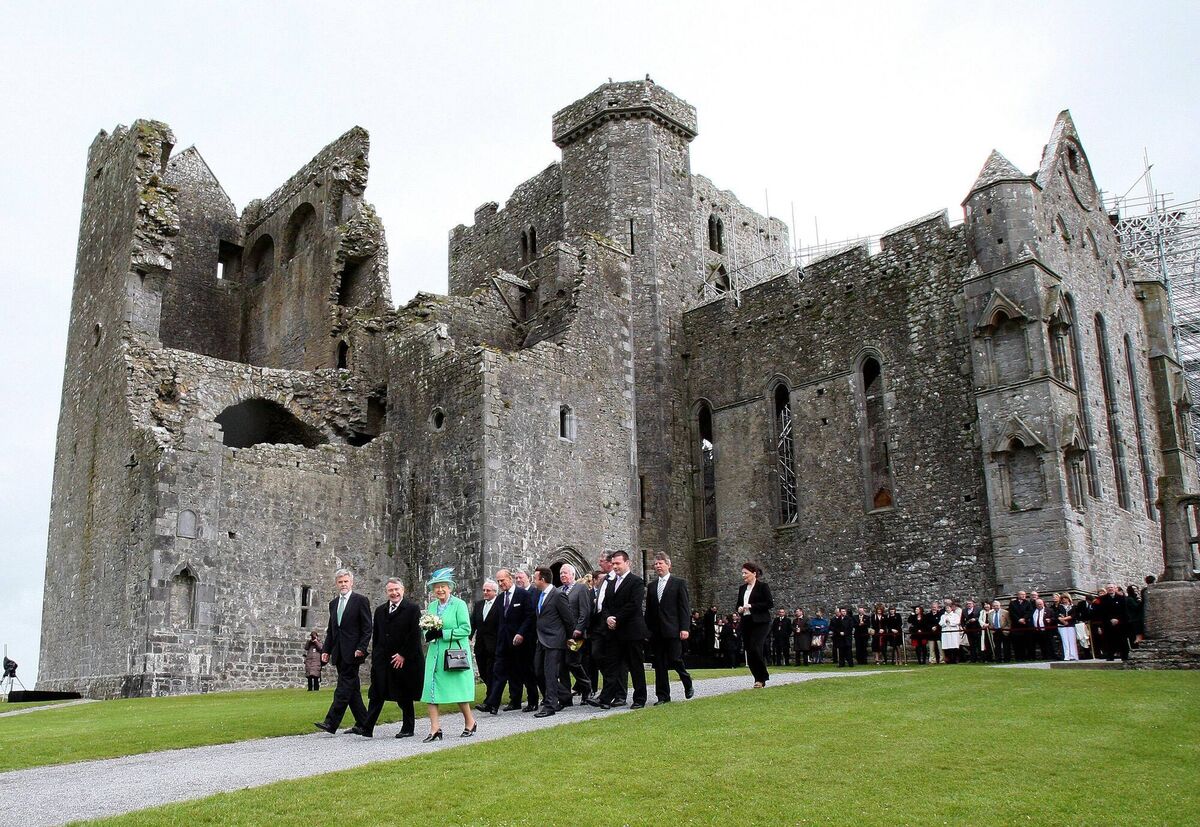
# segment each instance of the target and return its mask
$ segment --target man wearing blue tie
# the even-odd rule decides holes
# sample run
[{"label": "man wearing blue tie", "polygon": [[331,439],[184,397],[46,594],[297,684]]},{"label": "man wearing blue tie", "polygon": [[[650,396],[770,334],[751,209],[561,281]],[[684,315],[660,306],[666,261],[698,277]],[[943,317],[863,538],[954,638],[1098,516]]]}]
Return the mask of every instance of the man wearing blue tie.
[{"label": "man wearing blue tie", "polygon": [[533,580],[533,591],[536,596],[535,607],[537,644],[534,665],[542,696],[542,704],[535,716],[541,718],[553,715],[563,707],[572,705],[570,689],[561,680],[563,657],[567,642],[572,636],[574,619],[565,594],[553,586],[551,569],[540,567],[535,570]]}]

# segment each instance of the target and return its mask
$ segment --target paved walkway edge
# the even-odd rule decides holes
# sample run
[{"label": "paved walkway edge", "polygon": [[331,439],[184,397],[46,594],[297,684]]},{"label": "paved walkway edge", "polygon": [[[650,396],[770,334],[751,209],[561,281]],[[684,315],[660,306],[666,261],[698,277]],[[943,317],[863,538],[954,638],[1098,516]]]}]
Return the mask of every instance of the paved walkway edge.
[{"label": "paved walkway edge", "polygon": [[[292,780],[489,741],[533,730],[630,713],[627,706],[607,711],[575,706],[542,720],[523,713],[479,714],[479,734],[466,740],[458,737],[461,719],[458,713],[443,716],[445,740],[426,745],[420,741],[424,719],[418,722],[418,737],[397,741],[393,736],[399,727],[397,723],[377,727],[373,740],[345,734],[318,733],[260,739],[227,744],[153,752],[124,757],[19,770],[0,774],[0,812],[19,813],[22,825],[37,827],[123,814],[158,805],[198,799],[219,793],[251,788],[283,780]],[[696,699],[684,702],[681,684],[672,683],[673,702],[689,703],[706,698],[749,689],[749,675],[696,680]],[[877,674],[897,674],[904,670],[857,670],[819,673],[791,672],[775,674],[764,692],[778,686],[817,680]]]}]

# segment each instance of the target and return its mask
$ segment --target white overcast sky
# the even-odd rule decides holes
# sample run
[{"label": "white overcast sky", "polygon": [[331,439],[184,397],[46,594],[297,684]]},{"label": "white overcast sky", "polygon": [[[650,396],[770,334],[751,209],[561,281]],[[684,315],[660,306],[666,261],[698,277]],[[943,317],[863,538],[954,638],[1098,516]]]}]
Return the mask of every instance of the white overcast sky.
[{"label": "white overcast sky", "polygon": [[1196,46],[1200,5],[1195,2],[863,3],[541,2],[293,3],[5,3],[0,23],[0,219],[4,372],[0,410],[0,634],[29,686],[36,667],[53,456],[86,151],[96,132],[143,117],[168,121],[181,148],[197,145],[239,209],[270,192],[328,142],[356,123],[372,133],[369,199],[377,206],[388,231],[393,299],[403,304],[418,290],[445,292],[447,232],[487,200],[503,202],[513,187],[559,157],[550,139],[551,114],[606,81],[651,77],[698,108],[700,135],[691,146],[693,167],[762,212],[765,201],[809,245],[817,225],[824,241],[877,233],[935,209],[950,208],[952,218],[992,147],[1032,173],[1058,111],[1070,107],[1101,187],[1122,194],[1141,176],[1143,148],[1150,152],[1156,186],[1184,200],[1200,196],[1200,88]]}]

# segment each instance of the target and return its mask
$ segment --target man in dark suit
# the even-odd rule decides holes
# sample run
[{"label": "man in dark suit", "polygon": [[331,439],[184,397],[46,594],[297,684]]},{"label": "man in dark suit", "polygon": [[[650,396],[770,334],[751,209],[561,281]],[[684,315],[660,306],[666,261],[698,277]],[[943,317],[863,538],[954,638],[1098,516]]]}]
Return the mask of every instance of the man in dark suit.
[{"label": "man in dark suit", "polygon": [[633,689],[631,709],[639,709],[645,706],[647,695],[644,667],[643,643],[648,635],[644,618],[645,584],[641,577],[631,572],[628,553],[617,549],[611,556],[615,577],[611,583],[611,591],[603,605],[604,625],[609,633],[609,645],[605,647],[606,655],[602,668],[604,676],[604,685],[598,704],[603,708],[612,707],[623,693],[624,683],[621,677],[622,668],[627,669],[632,679]]},{"label": "man in dark suit", "polygon": [[565,682],[569,687],[573,676],[576,689],[581,693],[581,703],[587,703],[592,692],[593,685],[583,663],[583,656],[587,646],[587,635],[593,611],[593,599],[591,591],[585,584],[575,582],[576,571],[570,563],[564,563],[560,569],[561,590],[567,600],[573,619],[571,639],[578,648],[572,649],[570,642],[565,653],[565,660],[563,669]]},{"label": "man in dark suit", "polygon": [[422,649],[422,633],[419,627],[421,609],[413,602],[404,598],[404,589],[400,579],[388,578],[386,586],[388,600],[377,607],[373,618],[371,682],[368,692],[369,702],[365,718],[362,723],[352,728],[351,733],[372,737],[374,727],[387,700],[396,701],[402,712],[402,726],[395,738],[413,737],[415,724],[414,701],[420,698],[424,682],[424,659]]},{"label": "man in dark suit", "polygon": [[523,646],[532,646],[533,623],[534,619],[528,593],[516,586],[509,570],[500,568],[495,578],[501,590],[498,596],[500,615],[498,619],[497,640],[493,670],[492,681],[484,701],[475,709],[497,715],[505,686],[510,686],[510,703],[504,707],[505,711],[521,710],[521,685],[520,678],[524,652]]},{"label": "man in dark suit", "polygon": [[847,613],[845,607],[841,607],[836,610],[835,616],[830,620],[830,636],[835,653],[838,667],[853,667],[854,663],[852,655],[853,620]]},{"label": "man in dark suit", "polygon": [[366,720],[366,711],[361,694],[359,667],[365,658],[372,633],[371,609],[367,597],[353,592],[353,574],[345,569],[339,569],[335,575],[335,582],[339,595],[329,603],[330,614],[321,657],[322,663],[334,663],[338,676],[333,701],[324,720],[314,724],[318,729],[335,734],[348,705],[357,725],[361,726]]},{"label": "man in dark suit", "polygon": [[684,687],[685,697],[690,699],[694,693],[692,679],[683,661],[683,645],[691,635],[691,610],[689,594],[686,582],[670,574],[671,560],[664,552],[655,553],[653,566],[657,577],[647,589],[645,619],[652,647],[656,687],[656,706],[671,701],[669,670],[676,671]]},{"label": "man in dark suit", "polygon": [[534,573],[531,600],[534,606],[537,643],[535,657],[535,673],[540,684],[542,703],[535,716],[541,718],[553,715],[563,707],[572,705],[571,690],[561,680],[567,641],[571,639],[574,626],[574,618],[565,594],[552,586],[553,575],[549,567],[538,567]]},{"label": "man in dark suit", "polygon": [[474,637],[474,651],[479,670],[480,678],[485,688],[490,688],[497,645],[500,612],[496,610],[496,599],[499,588],[495,580],[489,579],[484,582],[482,589],[483,598],[474,604],[470,620]]},{"label": "man in dark suit", "polygon": [[607,626],[607,604],[611,596],[616,577],[612,561],[612,553],[605,551],[600,553],[599,564],[600,578],[596,581],[594,610],[589,628],[590,652],[597,674],[592,681],[593,695],[588,704],[599,707],[599,677],[604,674],[607,692],[609,679],[603,665],[611,658],[617,661],[616,681],[613,681],[612,692],[608,694],[610,707],[626,704],[626,674],[620,663],[616,634]]},{"label": "man in dark suit", "polygon": [[1010,639],[1013,651],[1014,660],[1023,661],[1032,659],[1032,645],[1034,641],[1032,626],[1034,607],[1033,601],[1028,599],[1026,591],[1017,591],[1017,596],[1010,603],[1008,609],[1011,626],[1011,634]]},{"label": "man in dark suit", "polygon": [[[522,687],[526,693],[527,703],[522,708],[522,712],[535,712],[539,707],[538,701],[540,689],[536,674],[534,661],[536,652],[536,642],[533,638],[535,631],[533,627],[534,620],[533,607],[529,612],[530,625],[529,644],[521,649],[521,668],[519,674],[510,680],[510,696],[520,697]],[[516,587],[525,590],[531,601],[535,596],[530,577],[523,569],[512,573]]]}]

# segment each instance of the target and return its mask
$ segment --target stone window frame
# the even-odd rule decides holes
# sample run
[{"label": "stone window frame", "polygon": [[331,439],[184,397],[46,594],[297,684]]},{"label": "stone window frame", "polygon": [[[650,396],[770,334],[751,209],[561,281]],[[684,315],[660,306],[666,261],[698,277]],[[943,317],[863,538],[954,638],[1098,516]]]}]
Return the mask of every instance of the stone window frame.
[{"label": "stone window frame", "polygon": [[1123,339],[1127,382],[1133,414],[1136,443],[1139,457],[1139,464],[1142,480],[1142,486],[1146,516],[1150,519],[1156,519],[1155,499],[1153,479],[1145,431],[1145,419],[1141,402],[1141,391],[1137,369],[1134,357],[1134,348],[1131,336],[1125,332]]},{"label": "stone window frame", "polygon": [[444,409],[440,406],[434,406],[431,410],[428,420],[428,424],[431,430],[436,433],[442,432],[445,428],[445,421],[446,415]]},{"label": "stone window frame", "polygon": [[[167,580],[167,595],[165,616],[164,620],[167,625],[185,630],[195,630],[199,625],[199,602],[200,570],[189,560],[184,560],[175,566]],[[174,606],[176,582],[182,578],[189,582],[188,616],[185,623],[178,623],[172,612]]]},{"label": "stone window frame", "polygon": [[1093,449],[1094,433],[1088,401],[1087,375],[1078,314],[1074,296],[1069,290],[1062,295],[1064,310],[1071,317],[1070,336],[1073,383],[1077,398],[1079,416],[1083,427],[1083,439],[1087,446],[1088,493],[1091,498],[1100,499],[1102,495],[1097,455]]},{"label": "stone window frame", "polygon": [[[991,452],[997,475],[997,506],[1006,512],[1019,513],[1041,510],[1048,503],[1045,467],[1045,455],[1048,450],[1044,442],[1018,415],[1010,417],[995,443]],[[1041,504],[1018,508],[1013,496],[1009,464],[1011,455],[1018,450],[1029,450],[1035,454],[1038,465],[1038,471],[1041,488]]]},{"label": "stone window frame", "polygon": [[1000,386],[1000,376],[999,365],[996,358],[994,339],[997,332],[1005,323],[1010,322],[1019,326],[1022,334],[1025,360],[1024,378],[1028,379],[1032,374],[1032,349],[1030,339],[1030,324],[1032,320],[1017,303],[1008,298],[998,287],[992,291],[975,328],[975,336],[983,339],[987,374],[987,385],[992,386]]},{"label": "stone window frame", "polygon": [[[799,521],[799,477],[796,466],[795,438],[797,429],[792,384],[787,377],[778,374],[768,383],[765,394],[769,415],[770,450],[772,489],[772,524],[779,529],[797,525]],[[779,409],[779,396],[781,388],[787,395],[786,423]],[[791,455],[785,458],[785,452]]]},{"label": "stone window frame", "polygon": [[1124,510],[1131,511],[1133,506],[1129,483],[1129,474],[1121,423],[1119,404],[1111,352],[1108,341],[1107,324],[1102,313],[1096,312],[1094,319],[1094,331],[1100,368],[1109,445],[1119,506]]},{"label": "stone window frame", "polygon": [[[202,534],[198,515],[193,509],[183,509],[178,512],[176,522],[175,536],[179,538],[188,539],[199,539]],[[184,515],[190,515],[190,526],[188,518]]]},{"label": "stone window frame", "polygon": [[578,434],[577,427],[578,418],[573,406],[565,402],[560,402],[557,406],[557,432],[559,441],[570,443],[576,443]]},{"label": "stone window frame", "polygon": [[879,367],[880,394],[883,424],[885,431],[885,444],[890,446],[889,436],[892,430],[890,426],[891,410],[887,403],[887,371],[881,349],[869,345],[858,352],[853,363],[853,386],[858,409],[863,413],[858,426],[859,433],[860,467],[862,474],[862,500],[866,514],[884,514],[894,511],[897,506],[897,493],[894,473],[890,457],[890,447],[884,464],[887,474],[887,488],[891,498],[891,504],[877,507],[875,501],[877,492],[873,491],[872,461],[867,413],[867,399],[864,378],[864,369],[866,361],[873,360]]},{"label": "stone window frame", "polygon": [[306,630],[309,626],[310,613],[314,606],[315,589],[311,586],[306,584],[302,584],[299,588],[298,601],[300,611],[299,622],[299,628]]},{"label": "stone window frame", "polygon": [[[719,536],[719,527],[716,478],[716,468],[718,453],[715,429],[714,407],[708,398],[700,398],[693,403],[689,420],[692,432],[690,456],[692,472],[693,529],[695,542],[710,542]],[[707,453],[703,445],[704,438],[701,415],[707,411],[710,437]],[[711,465],[713,479],[710,487],[707,477],[707,465]],[[708,506],[711,495],[711,512]]]}]

